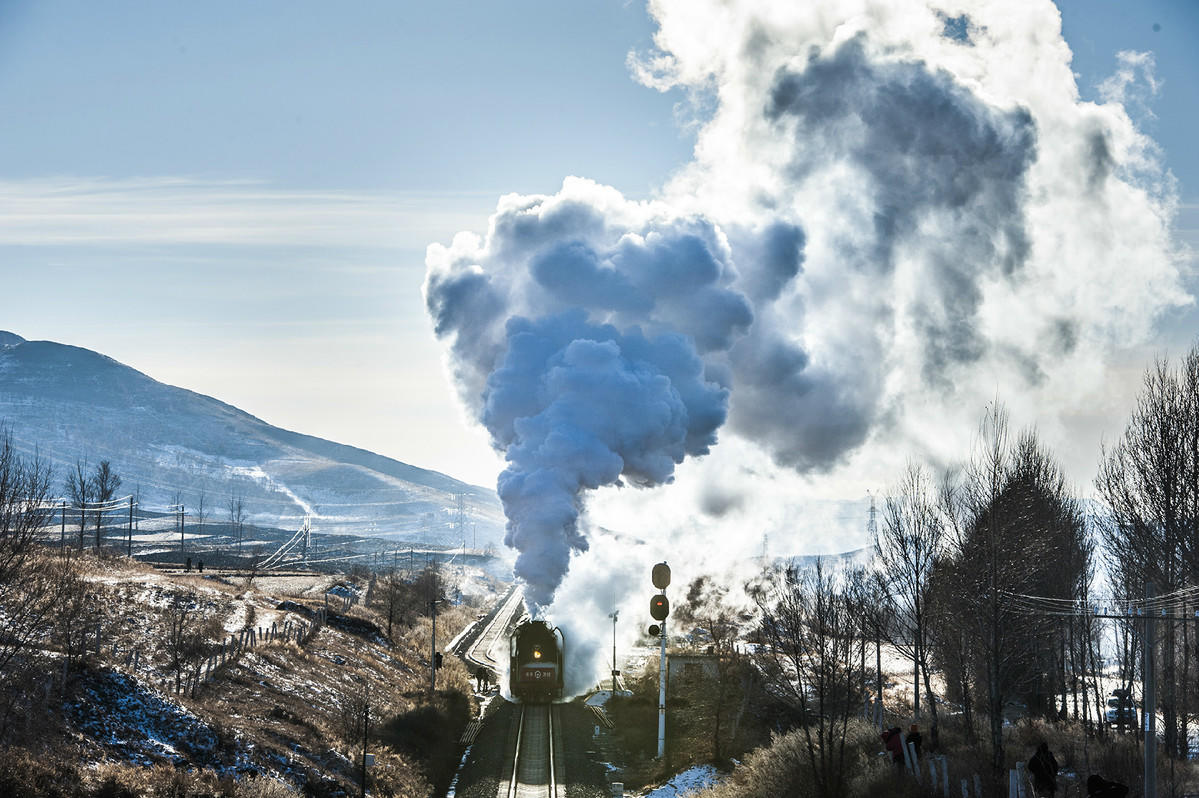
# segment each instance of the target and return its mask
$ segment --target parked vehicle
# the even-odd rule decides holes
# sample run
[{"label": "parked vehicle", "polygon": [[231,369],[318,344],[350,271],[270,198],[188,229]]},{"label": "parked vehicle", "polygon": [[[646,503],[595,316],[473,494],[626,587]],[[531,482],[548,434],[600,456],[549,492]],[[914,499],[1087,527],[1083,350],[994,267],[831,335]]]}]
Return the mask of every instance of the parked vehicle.
[{"label": "parked vehicle", "polygon": [[1117,727],[1122,725],[1127,729],[1136,729],[1138,721],[1138,714],[1136,704],[1124,690],[1113,691],[1112,696],[1107,701],[1107,708],[1105,714],[1105,720],[1109,726]]}]

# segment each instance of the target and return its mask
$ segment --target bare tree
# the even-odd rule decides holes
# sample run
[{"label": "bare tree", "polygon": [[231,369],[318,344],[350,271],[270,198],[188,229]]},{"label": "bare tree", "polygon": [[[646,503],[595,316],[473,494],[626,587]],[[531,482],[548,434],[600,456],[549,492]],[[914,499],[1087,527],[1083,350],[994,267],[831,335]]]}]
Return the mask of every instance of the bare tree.
[{"label": "bare tree", "polygon": [[0,425],[0,739],[7,739],[10,732],[9,719],[17,717],[26,717],[36,704],[32,691],[35,680],[44,680],[46,667],[39,645],[46,638],[62,596],[65,574],[70,572],[70,564],[62,558],[49,555],[39,544],[39,538],[53,513],[50,490],[52,475],[49,466],[37,456],[21,457],[15,448],[10,430]]},{"label": "bare tree", "polygon": [[[1099,519],[1099,527],[1117,599],[1139,599],[1147,582],[1153,582],[1159,594],[1167,594],[1199,581],[1199,344],[1194,345],[1177,370],[1161,359],[1145,373],[1142,389],[1121,439],[1113,447],[1104,447],[1095,484],[1108,510]],[[1178,706],[1186,695],[1185,681],[1180,684],[1176,656],[1178,631],[1174,624],[1162,624],[1160,707],[1163,715],[1165,749],[1176,755],[1185,755],[1187,732],[1187,712]],[[1183,658],[1183,670],[1189,677],[1189,657]]]},{"label": "bare tree", "polygon": [[72,568],[67,568],[58,576],[62,582],[53,616],[53,638],[65,658],[64,669],[71,670],[86,651],[86,641],[89,631],[95,628],[100,616],[99,608],[101,601],[97,587],[83,578]]},{"label": "bare tree", "polygon": [[931,720],[930,743],[935,749],[939,736],[937,709],[930,682],[928,639],[929,626],[927,597],[933,572],[945,546],[945,529],[928,473],[918,464],[910,462],[899,484],[887,497],[884,505],[882,525],[875,534],[874,547],[882,581],[880,601],[891,622],[885,626],[888,642],[913,664],[914,716],[920,718],[921,672]]},{"label": "bare tree", "polygon": [[86,525],[86,508],[92,502],[94,489],[92,481],[85,472],[85,467],[81,459],[77,459],[73,468],[68,472],[64,486],[65,492],[79,512],[78,520],[79,526],[79,548],[82,552],[84,545],[84,536]]},{"label": "bare tree", "polygon": [[100,554],[102,529],[102,522],[106,503],[110,501],[121,484],[121,478],[111,468],[110,461],[102,459],[91,478],[92,493],[96,504],[95,513],[95,543],[96,553]]},{"label": "bare tree", "polygon": [[940,627],[953,636],[935,641],[943,648],[964,644],[974,652],[975,683],[985,685],[994,774],[998,780],[1006,770],[1003,747],[1004,708],[1009,700],[1019,696],[1036,704],[1043,713],[1052,711],[1053,695],[1062,683],[1063,626],[1056,620],[1021,603],[1022,596],[1043,596],[1068,602],[1076,597],[1081,577],[1071,571],[1085,560],[1076,552],[1085,536],[1085,525],[1079,505],[1066,487],[1062,473],[1032,432],[1025,432],[1014,442],[1009,435],[1006,410],[995,404],[983,418],[975,454],[960,479],[948,481],[943,503],[951,526],[951,549],[933,578],[942,584],[944,606],[957,608],[958,622]]},{"label": "bare tree", "polygon": [[211,513],[211,507],[206,504],[207,500],[207,496],[206,489],[202,487],[199,493],[195,512],[198,528],[198,534],[203,535],[205,523]]},{"label": "bare tree", "polygon": [[241,554],[242,547],[243,529],[245,518],[244,497],[240,494],[231,493],[229,499],[228,506],[229,522],[231,529],[237,537],[237,546],[238,554]]},{"label": "bare tree", "polygon": [[169,667],[174,672],[176,680],[176,692],[181,692],[183,676],[189,664],[205,655],[211,644],[211,639],[219,629],[219,621],[214,617],[205,617],[200,608],[197,594],[192,591],[186,594],[176,594],[171,603],[163,612],[162,618],[165,634],[164,638]]},{"label": "bare tree", "polygon": [[371,592],[374,602],[387,617],[387,636],[390,640],[395,626],[408,626],[416,619],[421,602],[419,588],[401,578],[394,568],[388,570],[379,582],[376,590]]},{"label": "bare tree", "polygon": [[54,508],[50,500],[51,470],[39,457],[23,458],[16,452],[10,430],[0,427],[0,679],[15,658],[46,631],[59,589],[59,569],[48,567],[47,558],[37,544],[42,528],[49,523]]},{"label": "bare tree", "polygon": [[758,650],[758,659],[772,692],[800,711],[803,741],[809,773],[803,781],[815,785],[814,794],[836,798],[848,796],[850,754],[848,742],[850,721],[864,700],[864,671],[855,665],[855,646],[860,628],[845,581],[827,569],[822,558],[818,559],[813,569],[801,571],[793,566],[773,575],[767,583],[754,591],[761,615],[761,631],[764,643]]}]

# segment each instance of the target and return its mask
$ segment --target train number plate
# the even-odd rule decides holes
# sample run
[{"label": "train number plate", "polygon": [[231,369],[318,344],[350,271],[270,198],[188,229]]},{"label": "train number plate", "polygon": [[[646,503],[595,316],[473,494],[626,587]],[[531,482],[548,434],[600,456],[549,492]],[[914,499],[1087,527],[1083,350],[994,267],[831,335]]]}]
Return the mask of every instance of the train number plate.
[{"label": "train number plate", "polygon": [[552,677],[552,673],[548,669],[534,668],[522,668],[521,681],[536,681],[547,680]]}]

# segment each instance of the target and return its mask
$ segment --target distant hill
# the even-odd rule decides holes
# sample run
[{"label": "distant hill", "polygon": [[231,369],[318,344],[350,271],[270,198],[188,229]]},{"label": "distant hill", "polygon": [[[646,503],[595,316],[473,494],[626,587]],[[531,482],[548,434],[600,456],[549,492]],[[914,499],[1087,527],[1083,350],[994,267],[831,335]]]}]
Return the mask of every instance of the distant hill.
[{"label": "distant hill", "polygon": [[141,503],[147,508],[166,507],[179,493],[189,512],[196,510],[202,491],[214,522],[226,517],[230,493],[242,494],[252,523],[295,528],[306,513],[313,513],[313,531],[378,535],[460,545],[455,496],[464,495],[467,543],[496,544],[502,538],[503,514],[495,492],[361,449],[275,427],[217,399],[165,384],[110,358],[87,349],[46,341],[30,341],[0,330],[0,420],[11,429],[16,444],[25,454],[36,451],[56,469],[55,489],[60,491],[66,470],[79,459],[90,465],[107,458],[123,479],[122,494],[140,489]]}]

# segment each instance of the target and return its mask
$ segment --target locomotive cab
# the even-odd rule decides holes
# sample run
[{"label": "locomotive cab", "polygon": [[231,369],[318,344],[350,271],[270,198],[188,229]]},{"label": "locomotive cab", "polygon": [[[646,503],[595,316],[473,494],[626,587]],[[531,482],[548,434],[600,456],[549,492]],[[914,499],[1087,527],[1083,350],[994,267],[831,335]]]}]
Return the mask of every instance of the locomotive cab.
[{"label": "locomotive cab", "polygon": [[561,631],[544,621],[527,621],[518,625],[510,639],[510,668],[509,673],[511,693],[517,699],[532,702],[543,702],[562,697],[564,682],[564,641]]}]

